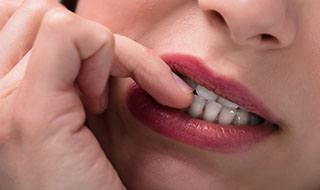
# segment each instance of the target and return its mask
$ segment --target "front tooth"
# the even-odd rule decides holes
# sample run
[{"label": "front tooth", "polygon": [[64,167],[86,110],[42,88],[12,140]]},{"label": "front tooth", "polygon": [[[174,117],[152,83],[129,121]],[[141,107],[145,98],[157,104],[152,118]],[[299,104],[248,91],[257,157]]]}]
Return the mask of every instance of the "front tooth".
[{"label": "front tooth", "polygon": [[236,115],[236,111],[232,109],[227,107],[223,107],[219,115],[218,120],[219,124],[226,125],[230,125],[234,119],[234,118]]},{"label": "front tooth", "polygon": [[218,97],[219,96],[214,93],[215,92],[210,91],[204,87],[200,85],[199,84],[196,88],[196,90],[197,94],[203,97],[208,100],[213,101],[215,101]]},{"label": "front tooth", "polygon": [[223,105],[232,109],[236,109],[240,107],[236,104],[222,97],[219,97],[217,101],[219,103]]},{"label": "front tooth", "polygon": [[203,119],[209,122],[214,122],[217,118],[218,115],[222,108],[222,105],[214,101],[210,101],[206,104],[203,116]]},{"label": "front tooth", "polygon": [[205,98],[195,95],[194,95],[192,104],[189,110],[189,113],[191,116],[196,118],[201,116],[203,112],[203,110],[206,104],[206,102]]},{"label": "front tooth", "polygon": [[249,121],[250,115],[247,111],[241,109],[239,110],[238,110],[234,119],[233,124],[236,125],[247,125]]}]

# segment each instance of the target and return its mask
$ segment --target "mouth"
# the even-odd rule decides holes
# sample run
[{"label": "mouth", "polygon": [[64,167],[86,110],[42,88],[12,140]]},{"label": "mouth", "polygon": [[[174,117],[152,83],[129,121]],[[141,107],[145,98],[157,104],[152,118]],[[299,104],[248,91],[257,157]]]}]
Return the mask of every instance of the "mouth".
[{"label": "mouth", "polygon": [[155,100],[135,83],[129,90],[127,100],[127,105],[133,116],[145,126],[162,135],[171,139],[203,149],[220,152],[227,152],[245,150],[262,141],[279,130],[276,120],[273,114],[264,106],[262,102],[240,83],[231,78],[219,75],[207,68],[200,59],[189,55],[177,54],[166,54],[160,57],[170,66],[172,70],[190,85],[194,90],[194,96],[192,104],[189,108],[182,110],[167,107],[159,104]]}]

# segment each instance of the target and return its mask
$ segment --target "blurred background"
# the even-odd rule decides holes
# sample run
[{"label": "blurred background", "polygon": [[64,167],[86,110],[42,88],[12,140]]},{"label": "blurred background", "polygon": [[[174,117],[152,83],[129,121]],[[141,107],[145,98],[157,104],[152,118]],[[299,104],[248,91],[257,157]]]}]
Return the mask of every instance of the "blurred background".
[{"label": "blurred background", "polygon": [[76,7],[77,1],[79,0],[62,0],[62,2],[61,0],[62,4],[64,4],[69,10],[74,11]]}]

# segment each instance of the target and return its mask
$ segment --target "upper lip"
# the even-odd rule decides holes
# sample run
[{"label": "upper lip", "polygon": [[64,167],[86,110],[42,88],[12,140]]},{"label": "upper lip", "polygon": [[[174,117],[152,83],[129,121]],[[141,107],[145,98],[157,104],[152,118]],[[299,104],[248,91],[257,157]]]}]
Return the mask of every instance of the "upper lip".
[{"label": "upper lip", "polygon": [[181,54],[164,54],[160,56],[170,67],[173,71],[183,75],[191,79],[197,83],[203,86],[221,96],[228,99],[233,102],[244,108],[248,111],[257,114],[266,119],[270,122],[275,123],[277,119],[273,113],[268,109],[264,105],[261,100],[254,95],[254,94],[238,81],[230,77],[219,74],[208,68],[200,58],[191,55]]}]

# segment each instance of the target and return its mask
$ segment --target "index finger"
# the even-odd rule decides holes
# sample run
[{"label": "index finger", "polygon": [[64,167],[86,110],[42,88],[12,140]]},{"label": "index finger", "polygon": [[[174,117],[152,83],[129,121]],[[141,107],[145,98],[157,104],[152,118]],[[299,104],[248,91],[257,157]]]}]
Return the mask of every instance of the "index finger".
[{"label": "index finger", "polygon": [[145,90],[160,103],[164,105],[176,108],[185,108],[191,105],[193,95],[193,89],[186,84],[185,82],[172,72],[169,66],[158,56],[150,50],[134,41],[121,35],[115,35],[115,60],[111,71],[111,75],[117,77],[131,77]]}]

